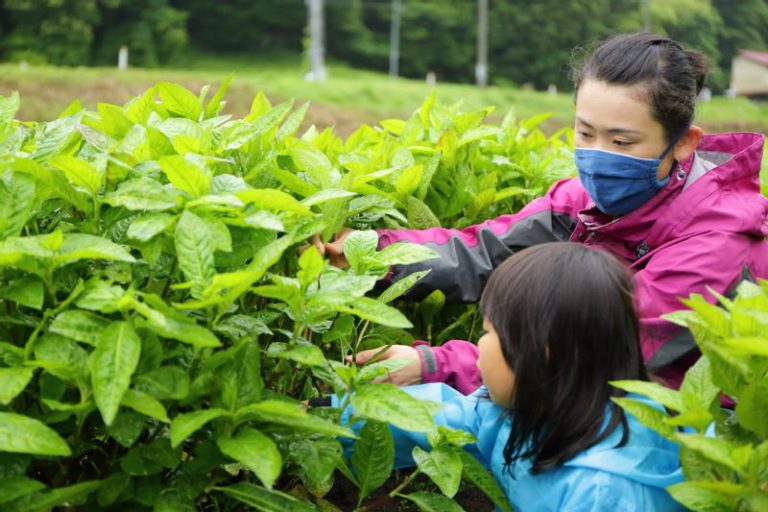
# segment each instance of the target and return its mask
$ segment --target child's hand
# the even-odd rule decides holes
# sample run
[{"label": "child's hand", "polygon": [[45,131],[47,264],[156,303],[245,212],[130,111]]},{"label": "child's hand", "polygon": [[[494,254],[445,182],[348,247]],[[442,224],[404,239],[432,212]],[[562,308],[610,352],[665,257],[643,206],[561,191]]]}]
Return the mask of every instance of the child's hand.
[{"label": "child's hand", "polygon": [[311,242],[318,250],[321,255],[327,256],[331,265],[340,268],[345,268],[348,266],[348,262],[343,253],[344,240],[354,231],[348,228],[344,228],[336,234],[333,242],[329,242],[323,243],[319,234],[312,237]]},{"label": "child's hand", "polygon": [[[390,382],[399,386],[418,384],[422,383],[421,366],[421,362],[417,351],[414,347],[405,345],[394,345],[379,355],[380,349],[374,349],[358,352],[355,362],[358,366],[367,363],[374,355],[379,354],[375,361],[380,361],[390,359],[404,359],[412,361],[408,365],[383,377],[376,380],[376,382]],[[351,361],[351,355],[346,360]]]}]

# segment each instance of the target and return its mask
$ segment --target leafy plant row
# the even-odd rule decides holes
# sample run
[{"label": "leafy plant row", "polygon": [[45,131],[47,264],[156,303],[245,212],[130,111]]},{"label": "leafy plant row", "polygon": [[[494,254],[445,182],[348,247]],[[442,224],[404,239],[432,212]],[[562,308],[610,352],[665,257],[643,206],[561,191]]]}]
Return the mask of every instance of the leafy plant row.
[{"label": "leafy plant row", "polygon": [[[17,122],[18,94],[0,100],[0,509],[45,510],[61,505],[87,509],[234,510],[246,504],[260,510],[336,510],[325,497],[340,472],[359,489],[358,508],[392,475],[393,449],[386,424],[428,433],[433,451],[413,453],[419,469],[376,501],[405,498],[424,510],[457,510],[454,497],[462,479],[479,487],[504,509],[504,498],[491,477],[459,448],[470,438],[432,425],[430,404],[413,399],[393,385],[372,382],[397,366],[385,361],[356,369],[344,360],[359,349],[409,341],[414,335],[465,336],[475,309],[445,307],[438,293],[417,305],[392,303],[423,275],[414,275],[388,287],[377,285],[390,266],[433,257],[429,249],[393,245],[378,252],[375,227],[466,226],[518,208],[571,171],[569,130],[547,137],[535,127],[545,116],[518,122],[509,113],[498,126],[484,122],[491,110],[464,112],[457,106],[442,106],[432,96],[407,120],[384,120],[379,127],[362,126],[344,141],[331,130],[308,129],[298,136],[308,105],[272,104],[259,93],[248,116],[238,120],[222,114],[226,82],[212,96],[207,86],[197,95],[173,83],[161,83],[124,105],[99,104],[94,112],[75,102],[53,122]],[[317,233],[327,240],[343,226],[361,229],[345,245],[350,268],[342,271],[328,265],[314,247],[298,252]],[[340,409],[305,409],[300,400],[334,392],[367,423],[357,436],[342,422]],[[406,492],[414,474],[429,475],[439,492]],[[339,439],[354,439],[345,460]]]}]

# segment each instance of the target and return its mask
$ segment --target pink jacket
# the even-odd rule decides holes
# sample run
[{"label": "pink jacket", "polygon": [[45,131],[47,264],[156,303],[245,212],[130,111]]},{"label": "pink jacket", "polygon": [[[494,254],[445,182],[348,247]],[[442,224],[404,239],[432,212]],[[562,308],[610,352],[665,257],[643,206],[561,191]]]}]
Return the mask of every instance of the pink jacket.
[{"label": "pink jacket", "polygon": [[[733,293],[737,284],[745,279],[768,278],[768,200],[760,194],[759,177],[764,136],[752,133],[732,133],[705,136],[694,156],[676,166],[666,187],[637,210],[618,218],[608,216],[597,210],[578,179],[572,178],[555,183],[544,196],[531,202],[518,213],[506,215],[460,230],[437,228],[422,230],[385,230],[380,232],[380,248],[399,241],[429,245],[442,257],[418,264],[393,268],[392,278],[396,280],[412,272],[428,268],[433,271],[409,292],[410,297],[418,298],[440,288],[451,301],[476,302],[493,268],[516,251],[538,243],[568,240],[604,249],[623,260],[634,273],[642,351],[649,370],[672,387],[678,387],[685,371],[700,356],[690,332],[660,318],[663,314],[685,308],[677,298],[702,293],[711,303],[716,301],[707,288],[726,295]],[[424,382],[445,381],[463,392],[473,391],[481,381],[476,366],[477,348],[469,342],[453,341],[438,347],[419,346]]]}]

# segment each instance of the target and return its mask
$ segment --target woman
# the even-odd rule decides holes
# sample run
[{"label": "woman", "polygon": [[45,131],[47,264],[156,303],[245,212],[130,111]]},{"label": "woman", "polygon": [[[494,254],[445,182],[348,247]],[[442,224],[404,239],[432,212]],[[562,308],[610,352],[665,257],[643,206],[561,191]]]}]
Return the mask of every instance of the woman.
[{"label": "woman", "polygon": [[[664,511],[685,509],[673,501],[665,488],[683,480],[677,445],[646,427],[610,400],[625,394],[607,382],[618,379],[645,379],[646,375],[638,343],[638,330],[629,275],[625,266],[607,253],[576,244],[550,243],[522,250],[505,261],[492,275],[481,299],[484,333],[478,342],[479,352],[477,364],[485,386],[467,397],[441,383],[404,388],[409,394],[443,404],[435,423],[465,430],[475,436],[477,442],[464,447],[492,472],[516,511]],[[392,429],[398,467],[415,466],[411,456],[414,446],[429,449],[424,434]],[[630,395],[653,407],[662,408],[650,400]]]},{"label": "woman", "polygon": [[[575,157],[579,177],[557,182],[543,197],[533,201],[516,214],[503,216],[462,230],[441,229],[380,231],[380,246],[405,242],[424,244],[439,252],[441,258],[393,269],[393,280],[426,267],[433,271],[413,288],[410,296],[421,297],[435,289],[443,290],[450,301],[476,301],[491,271],[515,251],[546,241],[569,241],[597,247],[616,255],[634,274],[640,325],[641,350],[648,369],[669,386],[678,387],[685,371],[699,356],[691,334],[660,317],[683,307],[677,298],[700,292],[714,302],[707,289],[726,295],[742,280],[768,276],[767,201],[759,192],[759,174],[764,138],[761,134],[737,133],[704,136],[700,128],[692,124],[696,100],[707,71],[701,53],[683,49],[676,41],[651,33],[620,35],[603,43],[574,75],[576,88]],[[449,342],[440,347],[394,347],[384,357],[412,357],[416,362],[392,377],[395,383],[444,381],[468,392],[480,382],[474,365],[478,348],[466,342]],[[322,248],[334,261],[342,262],[343,236]],[[366,362],[372,352],[360,353],[358,363]]]}]

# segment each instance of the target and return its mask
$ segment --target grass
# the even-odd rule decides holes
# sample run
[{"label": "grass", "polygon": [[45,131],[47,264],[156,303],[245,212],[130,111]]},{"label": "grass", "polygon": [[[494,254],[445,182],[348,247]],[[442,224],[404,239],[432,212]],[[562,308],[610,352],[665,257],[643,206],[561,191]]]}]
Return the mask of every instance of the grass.
[{"label": "grass", "polygon": [[[227,112],[237,116],[247,113],[252,99],[257,91],[262,90],[275,101],[291,98],[312,103],[307,120],[321,127],[334,124],[340,133],[347,134],[363,123],[374,124],[387,117],[405,117],[413,111],[433,89],[423,81],[404,79],[391,80],[387,75],[333,64],[329,66],[329,79],[324,83],[306,82],[303,77],[305,68],[299,58],[282,56],[275,59],[212,56],[188,54],[171,68],[157,69],[131,69],[122,73],[113,68],[71,68],[30,66],[24,70],[17,64],[0,64],[0,96],[17,89],[21,94],[23,103],[18,118],[28,120],[51,120],[76,97],[91,109],[99,102],[122,103],[159,81],[165,80],[182,83],[196,92],[205,84],[217,84],[233,71],[236,77],[227,95],[228,103]],[[466,109],[496,106],[494,117],[499,118],[513,107],[518,117],[527,117],[545,112],[554,114],[544,129],[554,130],[572,122],[574,108],[572,94],[566,93],[551,94],[509,87],[489,87],[482,89],[470,85],[439,83],[434,87],[441,101],[448,103],[462,101]],[[697,120],[707,131],[750,130],[768,132],[768,104],[758,104],[742,99],[714,98],[711,102],[701,103]]]}]

